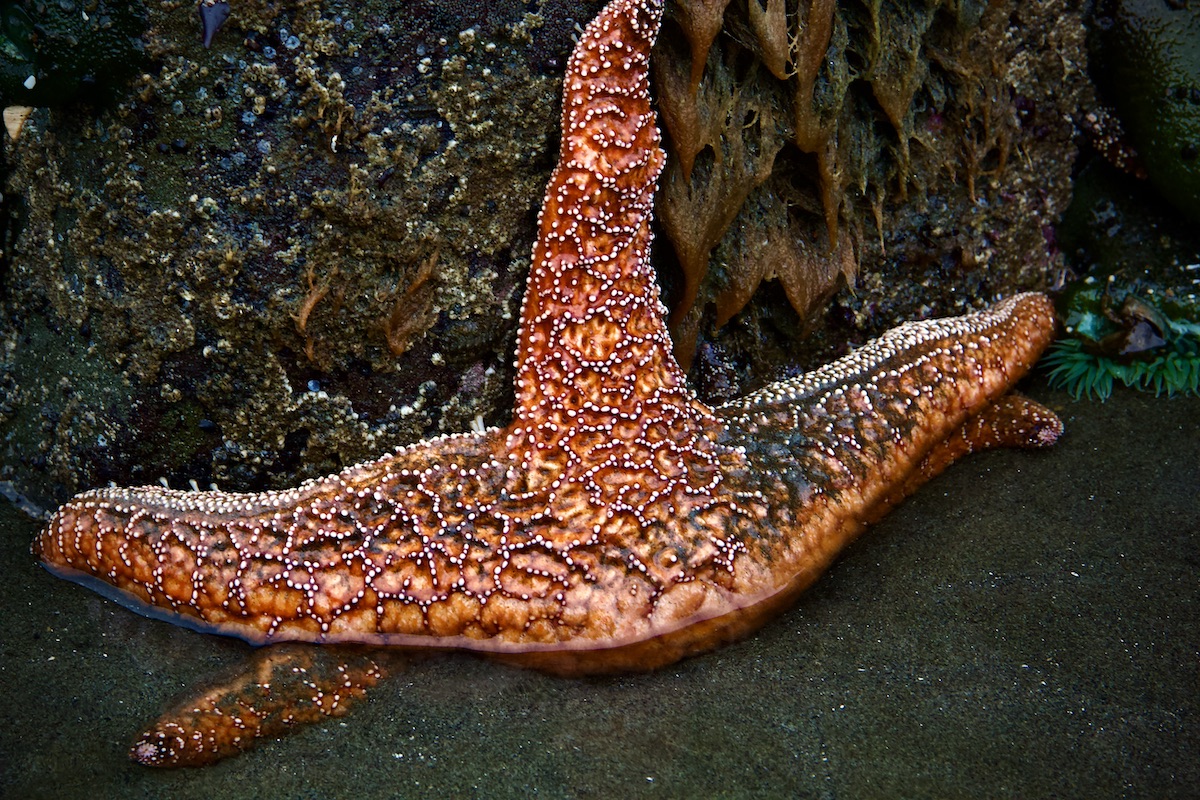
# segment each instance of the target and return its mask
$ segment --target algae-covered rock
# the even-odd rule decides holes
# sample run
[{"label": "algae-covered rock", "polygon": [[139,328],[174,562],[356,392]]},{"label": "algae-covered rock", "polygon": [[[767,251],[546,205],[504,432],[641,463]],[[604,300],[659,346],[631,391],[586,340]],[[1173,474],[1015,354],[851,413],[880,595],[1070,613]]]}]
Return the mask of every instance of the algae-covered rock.
[{"label": "algae-covered rock", "polygon": [[1116,107],[1150,178],[1161,194],[1191,219],[1200,223],[1200,3],[1168,0],[1114,0],[1097,11],[1093,41],[1093,67],[1109,102]]},{"label": "algae-covered rock", "polygon": [[[751,0],[739,3],[680,0],[666,21],[654,65],[659,102],[670,149],[659,205],[660,224],[673,247],[681,276],[671,322],[677,356],[686,363],[701,339],[720,334],[763,289],[785,297],[801,328],[817,329],[836,290],[835,305],[853,320],[853,339],[918,314],[960,312],[989,292],[1044,286],[1061,266],[1050,231],[1069,200],[1077,110],[1090,104],[1080,8],[1062,0],[943,1],[939,0]],[[724,24],[723,36],[711,36],[713,19]]]}]

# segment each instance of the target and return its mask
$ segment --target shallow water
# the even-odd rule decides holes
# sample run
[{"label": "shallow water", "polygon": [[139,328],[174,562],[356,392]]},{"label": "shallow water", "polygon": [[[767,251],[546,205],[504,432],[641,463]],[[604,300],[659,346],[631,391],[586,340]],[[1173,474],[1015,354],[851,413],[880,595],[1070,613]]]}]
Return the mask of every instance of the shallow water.
[{"label": "shallow water", "polygon": [[932,483],[865,535],[797,605],[749,640],[650,675],[567,681],[456,655],[415,662],[349,715],[202,770],[154,771],[127,762],[131,739],[180,693],[243,657],[244,645],[147,620],[40,569],[27,550],[37,527],[0,500],[0,610],[6,623],[0,646],[0,796],[17,798],[464,797],[1002,797],[1195,796],[1200,772],[1200,399],[1155,399],[1119,390],[1107,404],[1081,403],[1037,385],[1031,393],[1062,413],[1068,432],[1058,447],[1044,453],[1000,452],[971,457]]}]

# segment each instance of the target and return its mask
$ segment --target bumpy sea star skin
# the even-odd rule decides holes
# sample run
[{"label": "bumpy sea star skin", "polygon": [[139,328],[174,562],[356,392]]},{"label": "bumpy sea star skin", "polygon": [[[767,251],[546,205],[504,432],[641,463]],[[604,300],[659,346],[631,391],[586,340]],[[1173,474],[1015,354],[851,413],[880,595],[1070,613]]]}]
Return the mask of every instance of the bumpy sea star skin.
[{"label": "bumpy sea star skin", "polygon": [[[260,644],[287,641],[359,643],[474,650],[563,674],[653,668],[741,636],[811,583],[863,527],[960,454],[985,446],[1050,444],[1062,429],[1052,412],[1023,399],[992,406],[1033,363],[1052,337],[1054,315],[1046,297],[1027,293],[964,317],[904,324],[851,355],[795,380],[778,383],[714,411],[693,397],[673,356],[649,256],[652,199],[663,158],[649,95],[648,56],[662,14],[659,1],[615,0],[585,31],[567,69],[564,88],[562,154],[547,191],[520,325],[514,417],[508,428],[428,440],[289,491],[254,494],[173,491],[154,487],[100,490],[80,495],[59,510],[33,548],[51,570],[96,586],[147,613]],[[145,763],[196,763],[244,748],[252,726],[216,734],[211,727],[232,695],[201,702],[134,748]],[[327,686],[350,697],[378,677],[371,665],[354,680],[333,674]]]}]

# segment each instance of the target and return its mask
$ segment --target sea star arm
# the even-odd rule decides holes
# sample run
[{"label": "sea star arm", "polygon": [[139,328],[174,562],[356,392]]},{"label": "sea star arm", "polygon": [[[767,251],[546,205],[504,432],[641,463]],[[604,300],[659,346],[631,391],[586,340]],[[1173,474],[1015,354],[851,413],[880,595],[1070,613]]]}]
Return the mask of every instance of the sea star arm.
[{"label": "sea star arm", "polygon": [[[850,538],[957,455],[998,435],[990,407],[1029,366],[1053,333],[1052,311],[1043,295],[1022,295],[970,316],[905,325],[847,358],[791,382],[780,383],[718,410],[712,431],[720,469],[699,490],[683,483],[657,502],[649,486],[620,485],[607,508],[596,501],[554,504],[564,495],[515,494],[510,484],[526,485],[508,450],[511,431],[437,439],[288,492],[247,495],[175,492],[154,487],[102,490],[82,495],[62,508],[34,546],[40,558],[59,572],[101,580],[122,590],[124,599],[199,627],[260,642],[269,640],[358,641],[516,653],[562,671],[655,666],[715,644],[752,626],[781,599],[808,585]],[[1035,422],[1042,440],[1057,438],[1057,420],[1046,411],[1012,423],[1002,443],[1015,443]]]},{"label": "sea star arm", "polygon": [[145,766],[182,767],[207,765],[251,748],[258,738],[281,736],[303,725],[343,715],[387,674],[391,659],[359,649],[338,648],[336,653],[302,645],[285,645],[257,650],[248,665],[242,665],[228,681],[218,682],[168,711],[135,741],[129,757]]},{"label": "sea star arm", "polygon": [[1039,449],[1051,446],[1057,442],[1063,431],[1062,422],[1052,410],[1032,399],[1014,392],[1001,397],[964,422],[949,438],[935,446],[923,460],[917,469],[918,485],[934,477],[963,456],[988,449],[1003,448]]}]

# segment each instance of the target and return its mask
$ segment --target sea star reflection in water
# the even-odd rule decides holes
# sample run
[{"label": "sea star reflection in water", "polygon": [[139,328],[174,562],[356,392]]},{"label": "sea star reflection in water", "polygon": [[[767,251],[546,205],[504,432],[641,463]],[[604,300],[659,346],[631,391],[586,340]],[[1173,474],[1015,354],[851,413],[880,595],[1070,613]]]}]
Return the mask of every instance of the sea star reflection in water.
[{"label": "sea star reflection in water", "polygon": [[[147,613],[259,644],[300,641],[465,649],[564,674],[653,668],[742,636],[809,585],[853,536],[956,456],[982,446],[1051,444],[1062,428],[1052,413],[1030,401],[1005,395],[1051,340],[1054,316],[1046,297],[1026,293],[964,317],[904,324],[851,355],[797,379],[776,384],[714,410],[692,395],[674,359],[650,260],[652,201],[663,158],[649,94],[648,59],[662,11],[658,1],[615,0],[585,30],[566,71],[560,160],[547,190],[520,324],[513,420],[506,428],[427,440],[288,491],[253,494],[172,491],[154,487],[89,491],[62,507],[36,541],[33,550],[53,572],[94,585]],[[328,674],[305,667],[303,651],[260,650],[260,676],[192,701],[161,722],[134,747],[134,758],[150,764],[201,764],[246,748],[255,736],[278,733],[300,718],[336,713],[380,676],[372,657],[358,653]],[[310,699],[304,712],[289,704],[276,676],[286,673]]]}]

